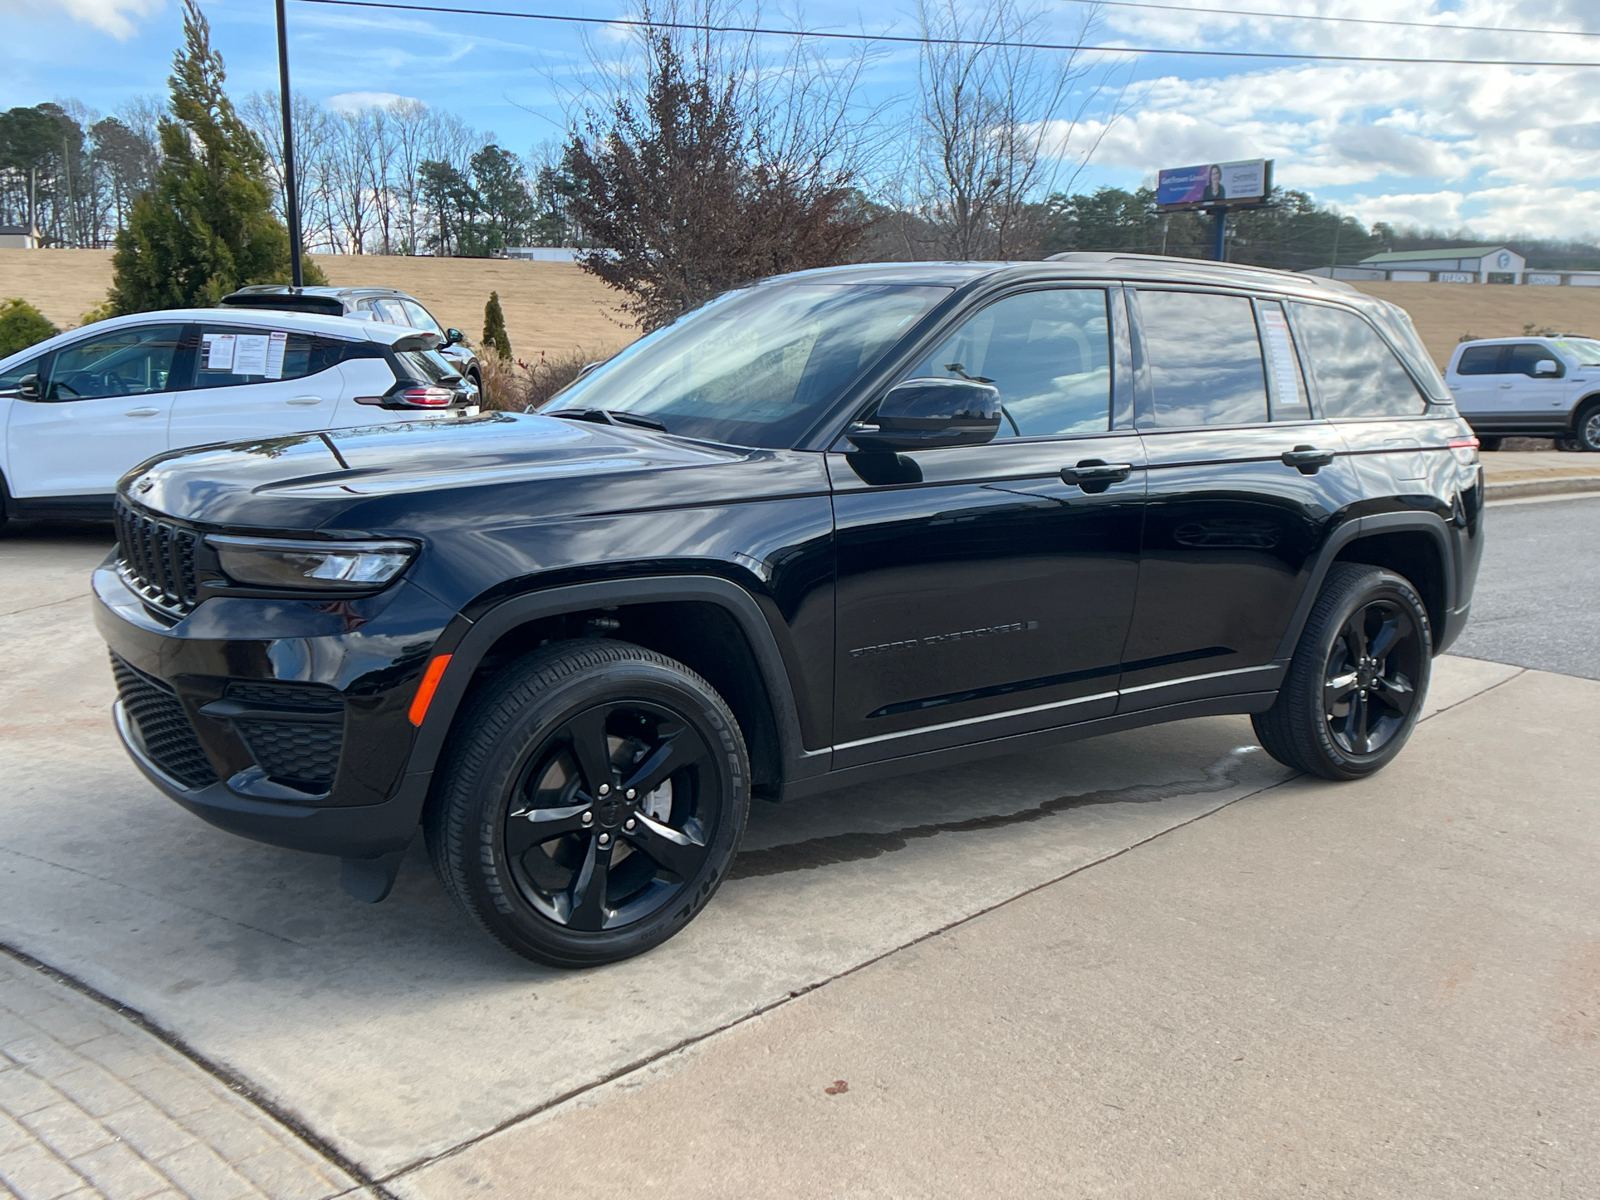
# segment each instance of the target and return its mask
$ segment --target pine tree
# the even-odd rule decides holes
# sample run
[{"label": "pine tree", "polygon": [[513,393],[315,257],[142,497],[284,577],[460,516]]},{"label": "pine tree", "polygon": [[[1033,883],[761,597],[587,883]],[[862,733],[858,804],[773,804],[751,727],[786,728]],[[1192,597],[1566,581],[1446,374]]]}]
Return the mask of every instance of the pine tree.
[{"label": "pine tree", "polygon": [[510,362],[512,354],[501,304],[497,291],[492,291],[486,306],[482,343],[486,347],[492,347],[502,360]]},{"label": "pine tree", "polygon": [[[108,302],[117,314],[190,306],[208,306],[242,285],[290,280],[289,234],[272,210],[264,147],[237,115],[223,88],[225,73],[221,55],[210,47],[208,23],[193,0],[185,0],[185,47],[175,55],[169,117],[162,120],[160,130],[162,162],[152,187],[134,204],[127,226],[116,238],[115,275]],[[309,260],[304,266],[306,282],[326,282]]]}]

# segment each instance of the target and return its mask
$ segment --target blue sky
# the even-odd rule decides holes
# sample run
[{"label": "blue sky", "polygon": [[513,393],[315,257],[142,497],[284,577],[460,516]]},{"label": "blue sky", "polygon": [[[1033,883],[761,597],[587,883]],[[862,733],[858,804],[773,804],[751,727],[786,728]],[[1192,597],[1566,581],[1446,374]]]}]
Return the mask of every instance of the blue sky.
[{"label": "blue sky", "polygon": [[[1078,186],[1135,185],[1160,166],[1253,157],[1274,157],[1279,184],[1304,189],[1362,219],[1549,237],[1600,233],[1600,68],[1505,68],[1297,63],[1109,55],[1099,61],[1126,90],[1120,118],[1050,131],[1069,152],[1096,142],[1097,150]],[[294,85],[319,100],[346,106],[403,95],[449,110],[519,153],[560,134],[563,96],[581,78],[588,56],[579,30],[540,22],[335,9],[288,0]],[[0,108],[70,97],[108,113],[132,96],[162,92],[181,28],[178,0],[0,0],[10,35],[8,70],[0,78]],[[1464,33],[1104,7],[1098,15],[1097,41],[1104,44],[1464,57],[1503,57],[1600,61],[1600,36]],[[1600,33],[1600,0],[1216,0],[1226,8]],[[236,96],[277,83],[272,0],[201,0]],[[915,32],[914,0],[869,5],[823,0],[803,6],[811,28]],[[867,92],[872,103],[906,106],[916,87],[915,57],[905,48],[886,51],[870,68]],[[495,0],[494,7],[600,16],[625,15],[625,0],[578,5],[566,0]],[[1084,4],[1045,0],[1038,36],[1071,41],[1083,18]],[[768,6],[763,23],[789,24],[793,15]],[[607,31],[587,35],[605,49]]]}]

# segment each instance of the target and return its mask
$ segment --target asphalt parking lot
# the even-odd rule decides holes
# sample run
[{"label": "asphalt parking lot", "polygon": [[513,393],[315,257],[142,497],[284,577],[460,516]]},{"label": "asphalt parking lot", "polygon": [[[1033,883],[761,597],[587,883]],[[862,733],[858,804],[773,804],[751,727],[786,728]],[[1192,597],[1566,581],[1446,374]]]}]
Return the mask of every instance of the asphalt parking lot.
[{"label": "asphalt parking lot", "polygon": [[[1359,786],[1296,780],[1257,749],[1247,720],[1217,717],[757,809],[735,877],[687,933],[650,955],[598,971],[561,974],[513,959],[465,925],[414,850],[389,901],[369,908],[339,892],[334,862],[242,842],[195,821],[144,784],[114,742],[105,654],[87,618],[86,572],[107,548],[104,530],[17,527],[0,539],[4,826],[0,830],[0,940],[131,1007],[314,1132],[366,1177],[404,1195],[545,1194],[763,1195],[808,1190],[867,1195],[971,1194],[988,1186],[1074,1195],[1302,1195],[1600,1195],[1600,931],[1594,787],[1600,684],[1539,671],[1564,652],[1496,638],[1492,614],[1466,656],[1439,660],[1426,723],[1393,769]],[[1580,526],[1599,501],[1493,508],[1490,547],[1538,546],[1550,522]],[[1479,593],[1493,615],[1505,576],[1535,578],[1510,554],[1490,559]],[[1538,620],[1538,589],[1506,629]]]}]

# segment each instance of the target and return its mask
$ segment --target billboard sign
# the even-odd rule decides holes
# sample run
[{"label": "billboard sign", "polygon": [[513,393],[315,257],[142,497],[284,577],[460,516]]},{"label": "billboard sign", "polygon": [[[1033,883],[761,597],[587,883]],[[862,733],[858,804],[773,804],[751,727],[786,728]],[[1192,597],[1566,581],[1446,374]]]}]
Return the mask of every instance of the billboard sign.
[{"label": "billboard sign", "polygon": [[1163,211],[1233,207],[1259,206],[1265,204],[1271,189],[1272,160],[1248,160],[1161,170],[1158,175],[1157,208]]}]

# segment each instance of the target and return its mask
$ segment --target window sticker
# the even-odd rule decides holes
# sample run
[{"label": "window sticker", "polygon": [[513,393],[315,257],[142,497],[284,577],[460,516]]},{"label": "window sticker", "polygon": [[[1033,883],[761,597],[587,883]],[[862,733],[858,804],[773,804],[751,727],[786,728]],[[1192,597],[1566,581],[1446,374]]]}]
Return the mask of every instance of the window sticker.
[{"label": "window sticker", "polygon": [[225,371],[229,372],[233,370],[235,351],[235,336],[231,334],[205,334],[204,338],[205,346],[205,369],[209,371]]},{"label": "window sticker", "polygon": [[266,376],[269,339],[267,335],[236,335],[233,362],[233,374],[241,376]]},{"label": "window sticker", "polygon": [[1286,318],[1278,305],[1263,305],[1261,311],[1279,404],[1287,406],[1304,405]]},{"label": "window sticker", "polygon": [[287,332],[271,332],[266,354],[265,373],[266,378],[276,380],[283,378],[285,354],[288,336]]}]

